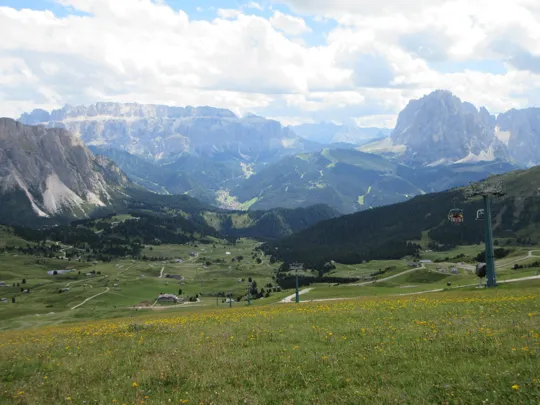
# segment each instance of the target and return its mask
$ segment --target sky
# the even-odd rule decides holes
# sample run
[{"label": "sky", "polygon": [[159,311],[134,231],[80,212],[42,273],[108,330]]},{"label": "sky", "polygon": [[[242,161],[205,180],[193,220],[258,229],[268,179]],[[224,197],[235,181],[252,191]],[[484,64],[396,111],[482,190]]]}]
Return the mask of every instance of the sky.
[{"label": "sky", "polygon": [[51,110],[67,104],[84,105],[105,101],[176,105],[206,105],[230,109],[239,115],[252,113],[279,120],[286,125],[324,121],[364,127],[393,127],[399,113],[410,101],[438,89],[450,90],[461,99],[486,108],[495,114],[514,108],[540,107],[540,1],[534,0],[142,0],[0,0],[0,116],[17,117],[36,108]]}]

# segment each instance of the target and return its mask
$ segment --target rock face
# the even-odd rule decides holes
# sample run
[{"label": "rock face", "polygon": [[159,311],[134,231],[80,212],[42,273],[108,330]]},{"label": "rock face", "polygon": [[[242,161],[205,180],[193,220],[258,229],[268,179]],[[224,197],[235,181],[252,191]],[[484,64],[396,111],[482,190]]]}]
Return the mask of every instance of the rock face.
[{"label": "rock face", "polygon": [[290,129],[282,127],[279,122],[252,115],[240,119],[229,110],[206,107],[171,107],[160,105],[152,105],[109,103],[98,103],[93,105],[73,107],[68,105],[51,113],[41,110],[35,110],[29,114],[23,114],[19,120],[28,125],[44,124],[48,127],[60,127],[65,128],[77,135],[88,145],[109,147],[124,150],[135,155],[159,160],[186,152],[205,157],[213,157],[225,154],[243,160],[252,161],[263,155],[278,154],[282,151],[298,152],[315,147],[295,134]]},{"label": "rock face", "polygon": [[86,147],[81,140],[64,129],[48,129],[42,126],[29,126],[3,117],[0,121],[0,195],[4,208],[9,205],[18,206],[12,198],[19,198],[22,205],[30,205],[35,215],[42,217],[49,217],[62,214],[76,216],[85,216],[98,207],[105,207],[110,204],[116,192],[124,188],[130,182],[115,164],[103,157],[95,157]]},{"label": "rock face", "polygon": [[483,107],[479,109],[467,102],[463,102],[448,91],[438,90],[418,100],[412,100],[400,114],[396,127],[390,137],[361,147],[363,151],[397,156],[403,162],[418,166],[500,160],[526,167],[540,164],[540,108],[509,111],[496,117],[492,115]]},{"label": "rock face", "polygon": [[529,167],[540,164],[540,108],[531,108],[520,110],[513,109],[498,116],[494,134],[507,146],[512,157],[519,165]]},{"label": "rock face", "polygon": [[400,114],[396,127],[391,135],[392,144],[405,146],[404,156],[405,160],[415,163],[427,164],[477,161],[481,160],[508,159],[508,153],[504,144],[494,135],[495,119],[484,107],[478,110],[472,104],[462,101],[447,91],[436,91],[418,100],[412,100]]}]

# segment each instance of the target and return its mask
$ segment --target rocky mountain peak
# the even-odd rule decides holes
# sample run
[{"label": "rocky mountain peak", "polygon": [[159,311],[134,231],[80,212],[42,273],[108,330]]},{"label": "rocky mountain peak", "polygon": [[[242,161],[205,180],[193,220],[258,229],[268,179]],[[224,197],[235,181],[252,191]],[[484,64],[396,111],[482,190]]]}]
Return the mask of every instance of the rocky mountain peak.
[{"label": "rocky mountain peak", "polygon": [[111,201],[116,189],[126,186],[129,182],[124,174],[110,161],[102,157],[96,158],[88,149],[81,140],[62,128],[47,128],[43,126],[28,126],[11,119],[4,118],[0,120],[0,188],[3,199],[14,193],[22,198],[21,205],[29,205],[29,209],[39,216],[44,217],[52,216],[62,213],[68,213],[78,216],[88,215],[94,208],[107,206]]},{"label": "rocky mountain peak", "polygon": [[251,161],[262,155],[277,154],[281,151],[294,152],[301,152],[307,147],[309,142],[303,140],[288,128],[284,128],[279,122],[250,114],[244,118],[237,117],[231,110],[209,107],[173,107],[161,105],[148,105],[133,103],[97,103],[89,106],[73,106],[67,105],[50,113],[42,110],[35,110],[28,114],[23,114],[19,120],[28,125],[43,124],[48,127],[58,127],[65,128],[81,138],[87,145],[108,147],[122,150],[138,156],[159,160],[176,156],[186,152],[206,157],[229,155],[238,160]]},{"label": "rocky mountain peak", "polygon": [[438,90],[417,100],[412,100],[399,115],[396,127],[391,135],[392,145],[402,145],[405,149],[404,156],[406,160],[426,164],[488,160],[508,157],[503,144],[494,136],[495,118],[484,108],[478,109],[471,103],[463,102],[449,91],[443,90]]}]

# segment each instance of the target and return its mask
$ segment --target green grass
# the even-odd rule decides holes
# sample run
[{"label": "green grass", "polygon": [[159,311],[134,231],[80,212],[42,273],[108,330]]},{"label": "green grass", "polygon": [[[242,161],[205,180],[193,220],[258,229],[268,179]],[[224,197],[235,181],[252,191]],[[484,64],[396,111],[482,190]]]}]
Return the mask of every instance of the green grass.
[{"label": "green grass", "polygon": [[0,248],[3,248],[7,246],[18,247],[24,247],[28,245],[34,245],[34,243],[25,240],[19,237],[13,235],[13,231],[10,228],[0,225]]},{"label": "green grass", "polygon": [[[198,294],[231,293],[235,299],[247,293],[248,276],[257,281],[259,289],[269,283],[276,284],[272,278],[278,265],[272,266],[259,251],[253,259],[253,249],[259,244],[255,241],[243,239],[235,247],[218,241],[214,244],[184,245],[162,245],[145,248],[143,253],[149,257],[184,258],[184,263],[177,263],[173,260],[145,261],[120,260],[109,263],[92,264],[9,254],[0,255],[0,280],[9,284],[8,288],[0,288],[0,298],[8,298],[8,304],[0,304],[0,330],[40,325],[65,323],[83,319],[103,319],[109,316],[118,316],[133,312],[132,307],[152,304],[160,292],[177,294],[180,288],[185,298]],[[75,269],[71,274],[49,276],[46,270]],[[169,278],[160,278],[162,268],[163,273],[184,276],[184,285],[177,280]],[[215,298],[203,296],[201,306],[215,306]],[[89,298],[109,288],[107,292],[94,298],[75,310],[70,309]],[[263,302],[272,302],[285,296],[277,294]],[[93,270],[102,273],[96,277],[89,277],[85,274]],[[21,287],[30,288],[30,294],[21,293]],[[232,262],[232,257],[243,256],[244,260]],[[68,292],[58,293],[59,289],[70,288]],[[16,297],[16,304],[11,303],[11,297]],[[243,277],[246,281],[242,284],[237,281]],[[189,252],[196,252],[196,257],[190,256]],[[257,263],[256,258],[262,258],[262,263]],[[210,265],[206,267],[206,261],[211,261]],[[216,264],[217,259],[224,261]],[[24,277],[26,284],[21,284]],[[13,287],[17,282],[21,285]]]},{"label": "green grass", "polygon": [[192,404],[391,404],[395,403],[426,404],[536,404],[540,396],[539,351],[540,322],[538,285],[522,285],[504,289],[448,292],[421,296],[395,297],[367,297],[362,299],[320,303],[282,304],[219,310],[193,309],[189,312],[153,313],[137,317],[16,331],[0,332],[0,403],[19,405],[45,403]]}]

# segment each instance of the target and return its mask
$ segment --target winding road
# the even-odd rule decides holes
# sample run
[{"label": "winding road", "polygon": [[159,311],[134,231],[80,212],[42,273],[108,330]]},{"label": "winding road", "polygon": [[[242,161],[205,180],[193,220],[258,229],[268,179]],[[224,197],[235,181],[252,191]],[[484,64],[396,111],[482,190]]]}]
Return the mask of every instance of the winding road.
[{"label": "winding road", "polygon": [[[499,261],[498,265],[506,266],[525,260],[536,257],[540,258],[540,254],[535,254],[534,252],[540,252],[540,250],[530,250],[526,256],[508,261],[504,263],[504,259]],[[412,269],[381,279],[376,280],[376,282],[381,282],[402,276],[403,275],[423,269],[427,269],[423,264],[419,267]],[[506,280],[498,280],[497,284],[509,283],[523,281],[540,279],[540,275],[536,276],[531,276]],[[440,289],[436,289],[424,291],[399,294],[393,296],[399,296],[416,295],[437,292],[441,292],[446,289],[442,288]],[[359,297],[348,297],[346,298],[332,298],[309,300],[303,302],[309,302],[330,301],[337,300],[354,299]],[[279,303],[293,303],[296,294],[292,294],[279,301]],[[372,284],[375,282],[373,281],[354,284],[350,284],[349,286],[363,286]],[[462,264],[456,267],[470,270],[475,268],[471,265]],[[452,289],[458,288],[473,287],[479,285],[475,283],[476,284],[470,284],[454,287]],[[300,295],[305,294],[314,289],[312,288],[307,288],[299,291]]]},{"label": "winding road", "polygon": [[[291,295],[286,297],[279,302],[281,303],[292,303],[296,296],[296,293],[295,293]],[[299,291],[299,295],[305,294],[312,290],[314,288],[307,288]]]},{"label": "winding road", "polygon": [[403,275],[417,271],[423,269],[425,269],[425,266],[423,264],[419,267],[418,267],[396,274],[395,275],[380,279],[365,282],[354,284],[349,284],[352,286],[361,286],[368,285],[372,284],[376,282],[382,282],[395,278],[399,277]]},{"label": "winding road", "polygon": [[71,308],[73,310],[81,306],[87,302],[103,294],[104,294],[110,290],[110,288],[108,287],[106,287],[106,290],[93,296],[86,299],[81,303]]}]

